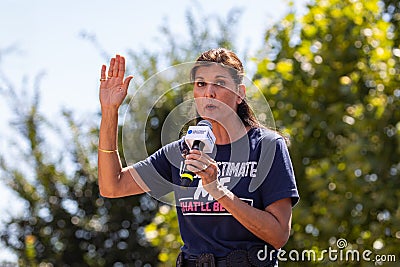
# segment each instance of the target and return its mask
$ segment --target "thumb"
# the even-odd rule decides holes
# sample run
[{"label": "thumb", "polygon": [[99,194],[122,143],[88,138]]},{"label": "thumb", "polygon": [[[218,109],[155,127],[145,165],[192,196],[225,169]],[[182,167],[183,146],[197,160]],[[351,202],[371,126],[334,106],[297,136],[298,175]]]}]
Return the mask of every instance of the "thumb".
[{"label": "thumb", "polygon": [[127,77],[126,77],[123,83],[123,89],[126,90],[128,89],[130,82],[133,78],[133,76],[131,75]]}]

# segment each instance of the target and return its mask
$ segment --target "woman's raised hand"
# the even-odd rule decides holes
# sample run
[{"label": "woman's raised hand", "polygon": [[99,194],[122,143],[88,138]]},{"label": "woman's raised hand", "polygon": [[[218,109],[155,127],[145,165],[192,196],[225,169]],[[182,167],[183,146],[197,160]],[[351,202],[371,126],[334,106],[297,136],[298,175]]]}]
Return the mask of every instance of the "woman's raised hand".
[{"label": "woman's raised hand", "polygon": [[125,57],[116,54],[116,57],[111,59],[109,67],[107,77],[106,74],[107,69],[106,65],[102,65],[101,71],[100,86],[100,101],[102,109],[105,108],[119,108],[126,96],[129,84],[133,76],[129,76],[124,79],[125,71]]}]

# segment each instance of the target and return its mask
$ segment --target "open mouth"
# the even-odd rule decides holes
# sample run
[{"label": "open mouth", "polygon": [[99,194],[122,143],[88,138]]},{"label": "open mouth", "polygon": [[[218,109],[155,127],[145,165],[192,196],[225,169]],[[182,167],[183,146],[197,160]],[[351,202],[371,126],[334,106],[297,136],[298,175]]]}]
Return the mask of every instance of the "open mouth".
[{"label": "open mouth", "polygon": [[215,105],[211,104],[207,104],[205,107],[206,110],[213,110],[217,108]]}]

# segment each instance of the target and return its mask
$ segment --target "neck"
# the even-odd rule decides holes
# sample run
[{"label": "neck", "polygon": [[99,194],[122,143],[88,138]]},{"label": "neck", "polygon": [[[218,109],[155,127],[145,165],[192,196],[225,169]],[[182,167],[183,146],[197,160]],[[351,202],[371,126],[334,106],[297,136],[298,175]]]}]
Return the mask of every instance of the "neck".
[{"label": "neck", "polygon": [[237,118],[233,118],[229,120],[230,121],[223,123],[214,121],[210,121],[212,122],[213,132],[216,138],[216,144],[219,145],[229,144],[235,142],[246,134],[250,128],[250,127],[245,126],[238,117]]}]

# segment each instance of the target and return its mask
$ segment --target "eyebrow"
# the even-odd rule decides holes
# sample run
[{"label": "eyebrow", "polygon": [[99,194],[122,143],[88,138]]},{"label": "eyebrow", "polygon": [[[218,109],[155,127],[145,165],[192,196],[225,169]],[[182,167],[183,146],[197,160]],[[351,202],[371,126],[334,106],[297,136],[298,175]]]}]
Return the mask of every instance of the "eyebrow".
[{"label": "eyebrow", "polygon": [[[223,78],[227,79],[229,78],[223,75],[218,75],[214,77],[217,78]],[[195,79],[204,79],[204,77],[200,76],[196,76]]]}]

